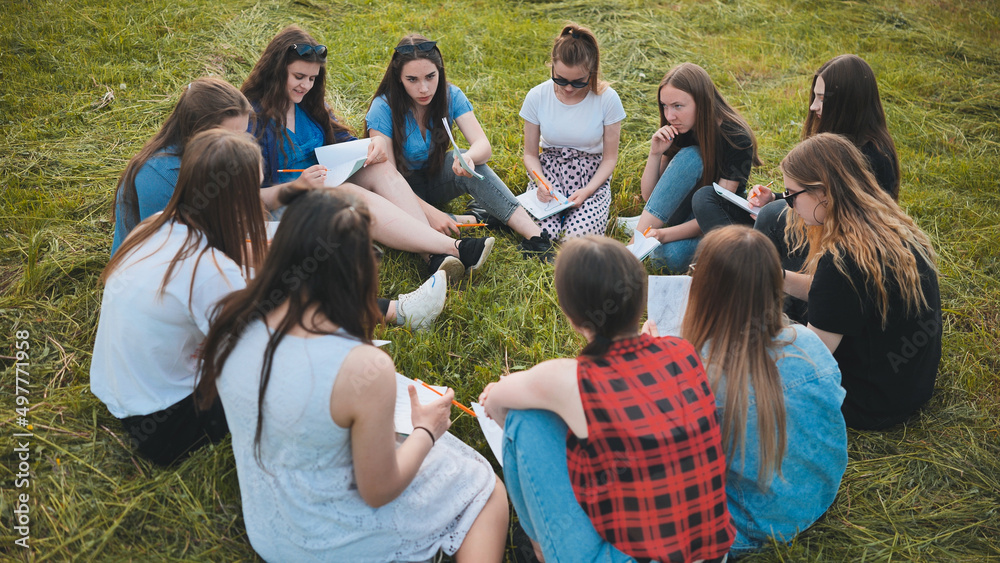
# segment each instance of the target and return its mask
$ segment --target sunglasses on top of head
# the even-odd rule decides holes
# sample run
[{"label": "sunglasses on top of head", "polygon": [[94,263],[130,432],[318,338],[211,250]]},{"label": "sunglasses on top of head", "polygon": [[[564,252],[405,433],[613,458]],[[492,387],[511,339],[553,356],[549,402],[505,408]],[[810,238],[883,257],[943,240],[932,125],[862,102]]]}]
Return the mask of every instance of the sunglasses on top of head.
[{"label": "sunglasses on top of head", "polygon": [[576,89],[580,89],[588,87],[590,83],[589,80],[577,80],[571,81],[560,77],[556,77],[553,72],[551,78],[555,85],[562,86],[570,85]]},{"label": "sunglasses on top of head", "polygon": [[289,50],[293,50],[301,57],[305,58],[310,56],[314,56],[321,59],[325,59],[327,52],[327,47],[324,45],[294,44],[289,47]]},{"label": "sunglasses on top of head", "polygon": [[415,51],[427,52],[433,49],[436,45],[436,41],[427,41],[422,43],[400,45],[394,48],[395,52],[401,54],[411,54]]}]

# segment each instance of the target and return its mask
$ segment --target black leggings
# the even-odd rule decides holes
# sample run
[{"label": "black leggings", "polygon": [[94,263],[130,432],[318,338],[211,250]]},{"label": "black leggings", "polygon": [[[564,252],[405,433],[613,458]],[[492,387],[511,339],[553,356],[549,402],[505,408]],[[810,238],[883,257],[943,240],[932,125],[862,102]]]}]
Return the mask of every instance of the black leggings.
[{"label": "black leggings", "polygon": [[121,420],[134,449],[143,457],[161,466],[168,466],[187,457],[191,452],[209,443],[216,443],[222,440],[229,432],[225,415],[221,401],[217,398],[210,408],[204,411],[197,411],[191,395],[166,409],[146,415],[139,415],[125,418]]}]

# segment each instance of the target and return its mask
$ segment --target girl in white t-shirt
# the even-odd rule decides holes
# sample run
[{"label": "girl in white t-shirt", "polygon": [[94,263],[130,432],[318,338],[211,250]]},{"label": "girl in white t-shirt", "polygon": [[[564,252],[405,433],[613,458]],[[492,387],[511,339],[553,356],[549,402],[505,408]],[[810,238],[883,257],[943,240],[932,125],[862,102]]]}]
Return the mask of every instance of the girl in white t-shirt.
[{"label": "girl in white t-shirt", "polygon": [[[610,180],[618,158],[621,124],[626,115],[618,94],[603,81],[599,80],[599,47],[596,39],[589,29],[570,23],[564,27],[555,41],[551,54],[551,79],[531,89],[526,96],[519,115],[525,120],[525,139],[524,162],[531,177],[534,171],[541,175],[549,186],[562,192],[575,205],[566,211],[540,221],[539,226],[554,240],[591,234],[604,235],[611,201]],[[552,199],[545,189],[537,189],[536,180],[530,179],[528,190],[536,190],[537,198],[544,203]]]},{"label": "girl in white t-shirt", "polygon": [[267,241],[260,195],[261,153],[256,143],[246,134],[214,129],[197,134],[187,143],[173,195],[163,211],[138,224],[112,258],[102,274],[104,289],[90,372],[91,390],[119,420],[138,454],[160,465],[169,465],[205,443],[221,440],[228,432],[224,413],[218,400],[200,412],[192,402],[200,346],[209,328],[210,311],[223,296],[244,286],[250,266],[261,263]]}]

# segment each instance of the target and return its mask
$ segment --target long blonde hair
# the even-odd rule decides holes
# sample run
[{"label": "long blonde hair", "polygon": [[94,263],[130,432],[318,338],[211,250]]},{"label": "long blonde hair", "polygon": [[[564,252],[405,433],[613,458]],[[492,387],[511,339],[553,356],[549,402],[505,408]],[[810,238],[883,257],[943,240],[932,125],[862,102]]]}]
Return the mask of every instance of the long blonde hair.
[{"label": "long blonde hair", "polygon": [[[929,239],[887,193],[880,189],[862,153],[847,138],[831,133],[820,133],[801,142],[781,162],[780,167],[785,176],[800,185],[804,190],[821,194],[821,205],[826,205],[826,218],[817,233],[808,236],[806,223],[793,209],[789,209],[785,237],[790,250],[798,250],[808,243],[811,251],[801,271],[810,275],[814,274],[820,257],[828,253],[832,255],[836,267],[846,278],[852,279],[844,258],[850,258],[862,273],[865,286],[870,292],[885,328],[889,311],[889,283],[897,284],[908,316],[927,309],[929,305],[922,290],[917,255],[936,271],[936,256]],[[860,294],[864,288],[855,288]]]},{"label": "long blonde hair", "polygon": [[772,475],[779,475],[786,448],[786,419],[781,377],[770,351],[788,344],[777,337],[789,324],[782,311],[783,296],[781,265],[776,248],[765,235],[744,226],[730,226],[711,231],[700,243],[695,256],[696,268],[693,274],[690,294],[680,334],[700,352],[713,392],[726,396],[722,414],[722,438],[729,464],[737,447],[744,461],[749,396],[751,384],[756,398],[760,454],[758,481],[762,486],[770,482]]}]

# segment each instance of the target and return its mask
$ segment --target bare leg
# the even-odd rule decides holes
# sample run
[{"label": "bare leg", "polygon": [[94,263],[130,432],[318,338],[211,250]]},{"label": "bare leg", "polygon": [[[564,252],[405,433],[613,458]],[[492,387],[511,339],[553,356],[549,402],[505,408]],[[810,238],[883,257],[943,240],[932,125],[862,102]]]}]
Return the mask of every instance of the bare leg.
[{"label": "bare leg", "polygon": [[637,228],[640,232],[644,232],[646,228],[653,227],[651,228],[657,229],[664,226],[664,222],[659,219],[644,209],[640,216]]},{"label": "bare leg", "polygon": [[377,164],[371,164],[355,173],[351,178],[351,182],[379,195],[395,205],[415,219],[427,224],[427,219],[421,207],[417,196],[403,177],[388,160]]},{"label": "bare leg", "polygon": [[455,240],[431,228],[427,223],[417,220],[383,197],[350,183],[346,183],[331,189],[342,190],[365,202],[373,218],[373,238],[378,242],[394,249],[426,255],[431,254],[446,254],[458,257],[458,251]]},{"label": "bare leg", "polygon": [[502,562],[509,522],[509,513],[506,490],[501,480],[497,477],[495,489],[470,529],[454,557],[457,563],[476,562]]},{"label": "bare leg", "polygon": [[535,222],[524,208],[519,206],[510,218],[507,223],[510,228],[527,239],[530,239],[541,234],[541,229]]}]

